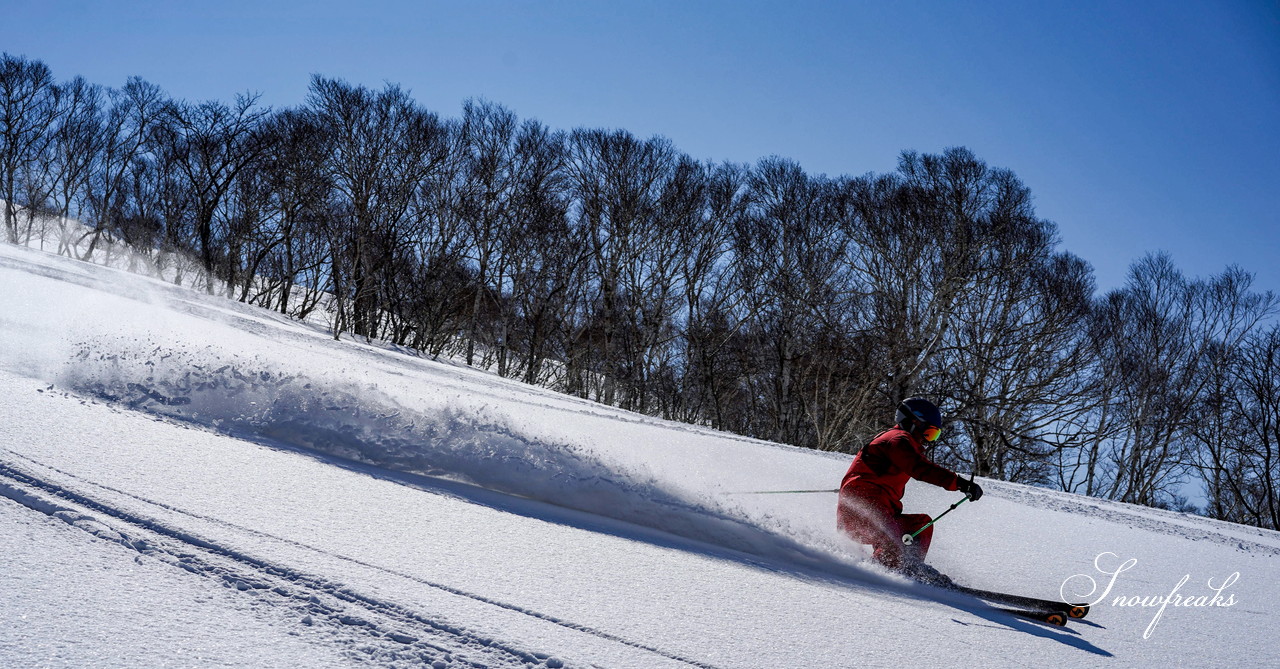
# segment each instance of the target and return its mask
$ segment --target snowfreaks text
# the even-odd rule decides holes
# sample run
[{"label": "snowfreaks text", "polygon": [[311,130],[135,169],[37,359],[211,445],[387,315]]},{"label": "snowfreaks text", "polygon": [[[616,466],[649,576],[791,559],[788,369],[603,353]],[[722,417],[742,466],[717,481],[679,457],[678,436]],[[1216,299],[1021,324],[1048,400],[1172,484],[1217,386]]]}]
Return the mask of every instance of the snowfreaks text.
[{"label": "snowfreaks text", "polygon": [[[1239,572],[1234,572],[1215,585],[1213,577],[1207,580],[1208,589],[1214,594],[1188,595],[1180,594],[1180,590],[1191,578],[1190,574],[1183,576],[1166,596],[1118,595],[1111,599],[1111,606],[1159,608],[1143,634],[1144,639],[1149,638],[1169,606],[1188,608],[1195,607],[1229,607],[1237,604],[1233,593],[1224,594],[1240,577]],[[1135,567],[1139,561],[1135,558],[1130,558],[1111,570],[1102,565],[1104,557],[1108,562],[1120,560],[1116,553],[1104,552],[1095,557],[1094,565],[1098,572],[1110,578],[1105,589],[1089,605],[1095,607],[1110,596],[1121,574]],[[1094,578],[1086,574],[1077,574],[1065,580],[1059,590],[1064,601],[1070,601],[1066,594],[1073,579],[1083,579],[1089,582],[1090,588],[1087,593],[1075,595],[1075,597],[1089,597],[1099,590]]]}]

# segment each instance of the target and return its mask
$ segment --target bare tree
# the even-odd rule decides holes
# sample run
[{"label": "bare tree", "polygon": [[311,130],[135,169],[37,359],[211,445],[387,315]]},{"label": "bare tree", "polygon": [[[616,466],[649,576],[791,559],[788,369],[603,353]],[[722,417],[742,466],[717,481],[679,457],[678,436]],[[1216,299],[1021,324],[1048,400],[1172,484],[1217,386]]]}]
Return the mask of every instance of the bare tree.
[{"label": "bare tree", "polygon": [[[1275,529],[1280,527],[1280,510],[1277,492],[1280,437],[1280,386],[1280,327],[1274,326],[1265,331],[1246,325],[1249,335],[1237,346],[1230,339],[1213,341],[1207,353],[1210,363],[1203,372],[1204,386],[1189,418],[1193,446],[1190,459],[1204,487],[1207,503],[1204,511],[1214,517]],[[1242,313],[1274,313],[1277,304],[1272,293],[1251,293],[1252,276],[1233,268],[1210,282],[1208,298],[1227,319]]]},{"label": "bare tree", "polygon": [[1204,433],[1201,467],[1204,473],[1210,514],[1221,519],[1280,530],[1280,326],[1274,326],[1263,332],[1258,332],[1242,347],[1234,369],[1235,389],[1233,401],[1227,406],[1225,430]]},{"label": "bare tree", "polygon": [[659,138],[641,141],[624,131],[577,130],[570,137],[570,169],[578,224],[589,244],[590,279],[592,292],[584,322],[572,339],[568,362],[580,385],[575,390],[608,403],[617,403],[629,407],[640,399],[635,390],[640,374],[632,315],[638,313],[632,307],[646,298],[634,291],[645,278],[644,256],[654,239],[654,219],[659,206],[663,180],[668,177],[676,155],[669,141]]},{"label": "bare tree", "polygon": [[716,167],[706,166],[702,215],[687,221],[677,233],[677,245],[685,251],[680,258],[679,283],[683,289],[682,302],[683,316],[676,319],[681,345],[680,385],[666,414],[668,418],[690,422],[705,422],[720,428],[726,424],[726,405],[732,401],[739,375],[734,371],[731,344],[741,333],[745,321],[743,293],[735,279],[733,235],[749,207],[748,167],[724,163]]},{"label": "bare tree", "polygon": [[180,158],[176,163],[184,177],[194,205],[194,225],[200,259],[209,281],[206,289],[212,293],[216,250],[213,237],[214,217],[239,175],[269,148],[259,128],[270,109],[256,107],[259,95],[238,95],[233,107],[214,100],[197,104],[171,103],[166,108],[167,119],[174,131],[171,139],[174,143],[173,149]]},{"label": "bare tree", "polygon": [[77,77],[62,87],[61,103],[64,108],[54,129],[50,159],[55,178],[53,203],[59,224],[59,239],[57,253],[71,255],[70,238],[65,227],[68,218],[80,214],[82,202],[87,193],[88,185],[94,170],[100,167],[99,162],[104,140],[104,93],[100,86],[87,83],[83,78]]},{"label": "bare tree", "polygon": [[[269,216],[274,222],[273,234],[278,243],[265,260],[268,276],[278,280],[279,292],[274,307],[282,313],[304,318],[316,305],[321,295],[321,267],[325,257],[323,231],[326,225],[333,186],[327,166],[331,139],[312,115],[298,110],[285,110],[267,119],[262,129],[272,150],[265,153],[258,169],[267,189]],[[295,287],[304,288],[301,301],[296,306],[292,299]]]},{"label": "bare tree", "polygon": [[736,228],[734,245],[738,283],[749,311],[748,329],[759,357],[748,377],[752,385],[749,414],[756,417],[751,434],[787,443],[818,446],[813,419],[817,407],[805,404],[813,396],[805,391],[804,373],[809,363],[824,354],[814,347],[819,333],[848,298],[846,262],[850,238],[837,219],[835,203],[839,189],[827,179],[810,177],[794,162],[773,158],[759,162],[748,181],[748,209]]},{"label": "bare tree", "polygon": [[[475,345],[482,340],[481,327],[482,313],[491,314],[484,331],[492,332],[494,326],[506,320],[501,316],[503,287],[509,259],[506,250],[515,226],[513,215],[519,181],[516,146],[519,123],[514,113],[504,107],[485,101],[468,100],[464,105],[460,128],[461,179],[457,201],[458,215],[467,234],[467,244],[476,273],[476,287],[472,299],[466,334],[465,354],[467,364],[474,364]],[[505,372],[505,338],[500,332],[486,342],[499,356],[499,373]]]},{"label": "bare tree", "polygon": [[109,91],[110,106],[103,125],[103,134],[99,159],[88,184],[85,212],[92,227],[84,236],[92,240],[80,257],[84,260],[91,260],[102,237],[117,232],[129,190],[130,173],[145,162],[145,154],[152,149],[152,135],[160,120],[167,101],[159,88],[139,78],[131,78],[122,89]]},{"label": "bare tree", "polygon": [[419,189],[446,160],[445,126],[432,114],[418,107],[404,90],[390,84],[380,92],[317,76],[311,81],[310,105],[333,142],[329,170],[336,191],[343,201],[333,222],[336,227],[331,237],[333,290],[338,311],[334,336],[348,328],[357,335],[376,338],[381,317],[379,287],[389,264],[412,238],[401,229],[410,222],[407,217]]},{"label": "bare tree", "polygon": [[1083,427],[1080,418],[1090,408],[1085,380],[1090,360],[1084,335],[1093,289],[1091,271],[1081,259],[1054,251],[1057,242],[1054,224],[1035,218],[1029,190],[1008,170],[972,169],[973,161],[959,173],[977,178],[945,181],[944,196],[936,200],[949,210],[942,215],[955,230],[944,238],[956,265],[964,270],[953,275],[964,280],[952,304],[929,372],[940,398],[944,398],[961,439],[948,439],[952,460],[968,464],[980,475],[1038,483],[1048,482],[1054,472],[1050,463],[1057,450],[1077,444]]},{"label": "bare tree", "polygon": [[[32,61],[3,52],[0,56],[0,199],[4,199],[3,212],[6,237],[11,243],[19,242],[18,215],[20,202],[23,198],[24,182],[35,178],[30,172],[37,168],[52,134],[52,129],[60,112],[57,89],[49,69],[42,61]],[[29,219],[35,214],[29,206]]]},{"label": "bare tree", "polygon": [[506,247],[510,264],[510,308],[503,311],[510,319],[501,326],[499,338],[523,358],[523,366],[512,366],[511,371],[532,384],[551,380],[544,377],[544,363],[549,359],[564,359],[565,344],[571,321],[571,308],[580,298],[587,255],[582,239],[569,220],[569,184],[566,171],[567,159],[566,135],[549,129],[536,121],[525,121],[515,140],[516,186],[512,194],[511,220]]},{"label": "bare tree", "polygon": [[1200,404],[1214,377],[1212,370],[1229,358],[1252,329],[1276,308],[1272,295],[1250,296],[1238,270],[1231,269],[1206,281],[1187,280],[1166,254],[1155,254],[1134,263],[1126,286],[1105,296],[1098,307],[1093,333],[1104,372],[1112,423],[1106,427],[1101,454],[1108,467],[1109,484],[1099,491],[1113,499],[1149,505],[1166,504],[1178,496],[1178,489],[1190,472],[1194,409]]}]

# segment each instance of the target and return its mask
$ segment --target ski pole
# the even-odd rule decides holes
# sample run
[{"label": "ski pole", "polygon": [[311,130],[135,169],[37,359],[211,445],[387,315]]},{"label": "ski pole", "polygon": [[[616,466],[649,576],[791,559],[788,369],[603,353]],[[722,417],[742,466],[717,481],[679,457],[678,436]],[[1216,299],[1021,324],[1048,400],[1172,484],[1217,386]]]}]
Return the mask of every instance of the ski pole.
[{"label": "ski pole", "polygon": [[967,493],[963,498],[952,505],[937,517],[913,533],[903,535],[902,540],[903,544],[909,546],[913,544],[916,536],[937,522],[944,516],[956,508],[965,501],[971,499]]},{"label": "ski pole", "polygon": [[729,492],[725,494],[796,494],[819,493],[835,493],[840,491],[837,489],[823,489],[821,490],[775,490],[753,491],[741,491]]}]

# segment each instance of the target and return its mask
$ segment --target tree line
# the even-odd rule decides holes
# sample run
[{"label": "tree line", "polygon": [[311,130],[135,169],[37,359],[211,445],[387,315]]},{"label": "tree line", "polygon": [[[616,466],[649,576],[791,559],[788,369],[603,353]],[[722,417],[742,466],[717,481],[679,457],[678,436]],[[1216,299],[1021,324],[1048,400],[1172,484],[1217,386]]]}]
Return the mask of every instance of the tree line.
[{"label": "tree line", "polygon": [[750,165],[697,161],[660,136],[643,140],[622,129],[555,130],[490,101],[467,100],[458,118],[441,118],[394,84],[376,89],[316,75],[303,105],[273,111],[246,94],[232,102],[175,100],[141,78],[110,89],[77,78],[59,83],[42,62],[5,54],[0,65],[0,191],[5,239],[93,262],[121,242],[155,274],[300,319],[324,315],[334,334],[379,339],[634,411],[809,448],[855,452],[883,427],[901,398],[925,395],[943,408],[949,424],[933,455],[938,461],[983,475],[1148,505],[1186,510],[1185,484],[1204,484],[1207,516],[1280,529],[1280,332],[1275,295],[1253,289],[1251,275],[1234,266],[1206,279],[1187,278],[1164,253],[1136,260],[1123,287],[1098,295],[1089,263],[1061,248],[1055,224],[1036,217],[1030,191],[1011,171],[990,166],[962,147],[935,154],[903,153],[893,173],[830,177],[808,173],[794,161],[772,156]]}]

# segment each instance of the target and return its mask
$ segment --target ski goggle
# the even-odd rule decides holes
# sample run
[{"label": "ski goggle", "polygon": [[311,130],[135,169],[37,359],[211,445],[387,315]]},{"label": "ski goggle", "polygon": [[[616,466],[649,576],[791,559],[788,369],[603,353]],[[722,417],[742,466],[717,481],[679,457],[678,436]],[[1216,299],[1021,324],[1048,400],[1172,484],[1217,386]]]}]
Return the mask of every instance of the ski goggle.
[{"label": "ski goggle", "polygon": [[929,442],[932,442],[938,439],[942,431],[940,427],[932,426],[927,426],[922,434],[925,440]]}]

